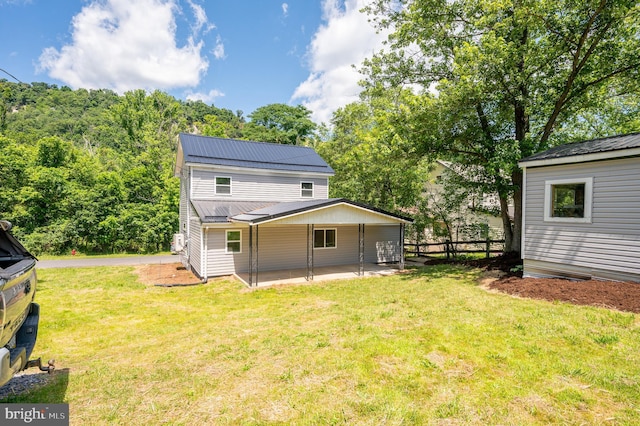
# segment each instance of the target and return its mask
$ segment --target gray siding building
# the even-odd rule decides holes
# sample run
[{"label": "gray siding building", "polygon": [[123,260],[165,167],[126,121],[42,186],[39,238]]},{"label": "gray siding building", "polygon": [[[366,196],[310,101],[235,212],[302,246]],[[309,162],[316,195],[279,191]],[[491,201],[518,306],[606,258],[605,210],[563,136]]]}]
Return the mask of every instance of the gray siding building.
[{"label": "gray siding building", "polygon": [[640,282],[640,134],[630,134],[560,146],[524,159],[519,162],[524,171],[524,202],[522,252],[525,276],[536,277],[555,276],[579,279],[590,278]]},{"label": "gray siding building", "polygon": [[410,219],[346,199],[329,198],[329,178],[334,172],[313,149],[305,147],[180,134],[175,173],[180,179],[180,231],[174,243],[184,265],[203,279],[226,275],[235,275],[251,286],[259,285],[260,272],[299,269],[306,269],[306,279],[313,280],[314,268],[350,265],[361,275],[368,264],[404,264],[404,226]]}]

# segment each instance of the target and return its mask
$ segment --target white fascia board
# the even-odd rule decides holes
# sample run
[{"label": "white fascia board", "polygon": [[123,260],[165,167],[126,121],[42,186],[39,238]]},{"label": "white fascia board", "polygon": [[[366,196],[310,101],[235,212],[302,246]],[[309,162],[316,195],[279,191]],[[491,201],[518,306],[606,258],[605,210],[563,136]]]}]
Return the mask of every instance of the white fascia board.
[{"label": "white fascia board", "polygon": [[243,229],[248,227],[250,223],[242,222],[238,222],[232,221],[234,222],[224,222],[206,223],[206,222],[201,225],[203,229],[225,229],[234,228]]},{"label": "white fascia board", "polygon": [[334,176],[336,173],[327,173],[303,171],[298,171],[278,170],[231,166],[225,166],[209,164],[187,162],[186,165],[192,167],[204,169],[215,169],[216,171],[227,172],[234,172],[255,174],[262,175],[292,175],[301,176],[299,175],[318,177],[328,178],[328,176]]},{"label": "white fascia board", "polygon": [[551,165],[571,164],[598,161],[636,156],[640,156],[640,148],[628,149],[611,151],[588,154],[570,156],[558,158],[547,159],[528,161],[519,161],[518,163],[521,168],[532,167],[553,166]]}]

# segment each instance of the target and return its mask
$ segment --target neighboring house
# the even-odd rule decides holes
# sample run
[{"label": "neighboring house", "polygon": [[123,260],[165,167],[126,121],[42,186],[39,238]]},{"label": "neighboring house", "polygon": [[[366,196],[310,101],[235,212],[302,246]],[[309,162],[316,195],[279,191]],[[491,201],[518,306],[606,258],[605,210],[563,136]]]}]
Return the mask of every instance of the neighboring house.
[{"label": "neighboring house", "polygon": [[560,146],[524,159],[519,162],[524,172],[522,257],[524,262],[524,275],[532,277],[556,276],[580,279],[594,278],[627,281],[640,281],[640,133],[635,133]]},{"label": "neighboring house", "polygon": [[[503,233],[503,226],[500,214],[500,204],[497,194],[477,194],[467,196],[463,205],[457,207],[457,212],[447,211],[450,215],[456,217],[455,224],[456,228],[475,229],[480,225],[488,225],[491,236],[502,237]],[[474,179],[461,167],[449,161],[436,160],[434,168],[430,173],[430,177],[425,186],[425,196],[430,204],[438,204],[444,197],[444,181],[449,178],[448,174],[454,174],[459,178],[470,180]],[[456,235],[451,236],[456,240],[476,239],[481,237],[473,235],[458,235],[465,229],[456,230]],[[435,230],[427,230],[427,239],[435,239]]]},{"label": "neighboring house", "polygon": [[250,286],[258,286],[260,273],[267,271],[304,269],[306,280],[313,280],[314,268],[349,264],[361,276],[368,264],[394,263],[404,268],[404,227],[409,219],[349,200],[329,198],[329,177],[335,173],[312,148],[306,147],[180,134],[175,174],[180,177],[180,233],[177,238],[183,264],[203,279],[226,275],[236,275]]}]

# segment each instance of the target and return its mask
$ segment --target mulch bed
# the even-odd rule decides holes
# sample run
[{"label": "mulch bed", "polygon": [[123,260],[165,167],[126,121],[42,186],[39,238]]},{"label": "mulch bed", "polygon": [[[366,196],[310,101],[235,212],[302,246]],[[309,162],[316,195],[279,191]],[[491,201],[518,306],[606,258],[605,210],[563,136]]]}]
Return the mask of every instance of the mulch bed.
[{"label": "mulch bed", "polygon": [[502,292],[523,297],[553,301],[562,301],[580,305],[590,305],[630,312],[640,313],[640,283],[603,281],[597,280],[575,281],[551,278],[530,278],[504,277],[488,284],[488,287]]},{"label": "mulch bed", "polygon": [[441,259],[429,259],[424,263],[427,265],[447,263],[448,264],[460,264],[471,267],[481,268],[488,271],[502,271],[502,277],[491,281],[487,284],[488,288],[517,296],[552,301],[561,301],[581,305],[589,305],[629,312],[640,313],[640,283],[591,280],[577,281],[555,278],[522,278],[522,272],[512,270],[522,263],[519,258],[511,256],[498,256],[487,259],[478,259],[461,261]]}]

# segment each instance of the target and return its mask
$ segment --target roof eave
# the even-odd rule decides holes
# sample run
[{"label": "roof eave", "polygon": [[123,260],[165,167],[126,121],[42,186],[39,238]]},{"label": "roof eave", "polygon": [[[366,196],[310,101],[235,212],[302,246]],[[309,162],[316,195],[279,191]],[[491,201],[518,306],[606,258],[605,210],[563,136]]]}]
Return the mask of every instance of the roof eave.
[{"label": "roof eave", "polygon": [[629,157],[640,156],[640,148],[630,148],[628,149],[614,150],[610,151],[577,155],[572,155],[563,157],[542,159],[537,159],[529,160],[525,159],[518,162],[519,166],[523,168],[532,167],[540,167],[567,164],[573,164],[622,158]]},{"label": "roof eave", "polygon": [[250,169],[253,173],[264,174],[281,174],[298,175],[303,174],[307,176],[314,176],[327,178],[335,175],[335,173],[332,169],[330,172],[309,171],[299,170],[285,170],[266,168],[258,168],[212,164],[208,163],[202,163],[190,161],[186,161],[185,166],[190,167],[198,167],[215,169],[220,170],[238,171],[245,172]]}]

